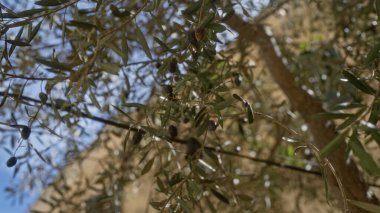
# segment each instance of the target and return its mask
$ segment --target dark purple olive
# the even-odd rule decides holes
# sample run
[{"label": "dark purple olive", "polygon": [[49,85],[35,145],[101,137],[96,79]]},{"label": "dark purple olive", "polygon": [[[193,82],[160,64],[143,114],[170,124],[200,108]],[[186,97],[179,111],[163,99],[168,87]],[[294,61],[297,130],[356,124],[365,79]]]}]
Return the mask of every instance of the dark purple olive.
[{"label": "dark purple olive", "polygon": [[236,75],[234,78],[234,82],[236,86],[240,86],[241,84],[241,76],[240,75]]},{"label": "dark purple olive", "polygon": [[185,123],[185,124],[189,122],[191,120],[187,117],[183,118],[183,123]]},{"label": "dark purple olive", "polygon": [[20,131],[21,137],[25,140],[27,140],[29,137],[31,133],[31,129],[27,126],[22,126]]},{"label": "dark purple olive", "polygon": [[176,59],[173,59],[170,63],[169,70],[171,73],[175,73],[178,72],[178,64]]},{"label": "dark purple olive", "polygon": [[201,156],[201,152],[200,154],[199,149],[201,148],[201,144],[200,143],[196,138],[192,137],[189,139],[188,140],[186,144],[187,146],[186,154],[186,158],[191,159],[195,159],[193,158],[199,157]]},{"label": "dark purple olive", "polygon": [[205,35],[205,28],[199,28],[197,29],[196,29],[195,33],[195,37],[197,41],[200,41],[204,39]]},{"label": "dark purple olive", "polygon": [[191,45],[192,44],[196,49],[198,46],[199,45],[195,35],[195,31],[193,30],[189,32],[188,33],[188,43],[189,41]]},{"label": "dark purple olive", "polygon": [[168,96],[173,95],[173,87],[170,85],[164,85],[163,88],[164,91]]},{"label": "dark purple olive", "polygon": [[134,145],[136,145],[140,143],[143,137],[143,133],[139,131],[137,131],[133,136],[132,141]]},{"label": "dark purple olive", "polygon": [[209,120],[208,123],[208,130],[211,131],[215,131],[217,129],[218,125],[218,123],[212,120]]},{"label": "dark purple olive", "polygon": [[11,167],[15,166],[17,162],[17,158],[13,156],[11,157],[7,160],[6,165],[7,167]]},{"label": "dark purple olive", "polygon": [[170,125],[168,128],[168,133],[169,137],[173,139],[176,138],[176,137],[178,134],[177,128],[173,125]]}]

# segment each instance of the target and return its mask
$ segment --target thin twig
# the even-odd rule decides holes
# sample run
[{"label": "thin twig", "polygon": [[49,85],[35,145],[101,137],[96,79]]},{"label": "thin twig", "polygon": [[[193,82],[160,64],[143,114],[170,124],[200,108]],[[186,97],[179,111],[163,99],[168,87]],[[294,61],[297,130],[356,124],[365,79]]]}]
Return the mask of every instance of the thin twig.
[{"label": "thin twig", "polygon": [[55,79],[53,78],[55,77],[50,78],[44,77],[33,77],[22,75],[17,75],[8,73],[4,73],[0,72],[0,75],[4,75],[9,77],[11,78],[24,79],[28,80],[41,81],[46,81]]},{"label": "thin twig", "polygon": [[[208,150],[230,156],[235,157],[241,158],[275,167],[282,168],[313,175],[321,176],[321,172],[317,171],[309,170],[299,167],[284,164],[280,163],[270,160],[253,157],[241,154],[235,152],[218,149],[214,147],[205,146],[204,148]],[[131,126],[132,125],[125,124],[95,116],[83,112],[77,111],[73,111],[68,108],[64,108],[63,110],[80,116],[91,120],[105,124],[119,128],[134,131],[139,131],[145,133],[145,131]],[[25,96],[20,96],[16,94],[9,93],[7,94],[4,92],[0,92],[0,96],[8,96],[13,98],[17,97],[21,99],[39,104],[43,103],[39,100]],[[176,139],[171,139],[160,137],[166,140],[179,144],[186,145],[188,141],[184,139],[174,138]],[[379,184],[369,183],[372,187],[376,187],[380,188]],[[44,105],[53,108],[53,104],[47,103]]]},{"label": "thin twig", "polygon": [[13,24],[6,25],[4,26],[4,30],[2,30],[2,33],[6,29],[12,28],[25,25],[30,23],[30,21],[31,21],[38,18],[46,16],[59,11],[68,7],[78,2],[80,0],[74,0],[76,1],[69,2],[65,4],[63,4],[63,6],[57,8],[47,12],[45,12],[39,15],[31,17],[22,21],[11,23]]}]

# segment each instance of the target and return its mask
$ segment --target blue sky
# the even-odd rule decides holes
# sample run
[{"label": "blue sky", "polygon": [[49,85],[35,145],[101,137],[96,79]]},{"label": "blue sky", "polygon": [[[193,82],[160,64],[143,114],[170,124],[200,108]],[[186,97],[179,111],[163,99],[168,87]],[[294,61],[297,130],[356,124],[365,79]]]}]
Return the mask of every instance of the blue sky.
[{"label": "blue sky", "polygon": [[24,213],[28,210],[30,205],[34,202],[32,201],[36,199],[32,197],[26,198],[22,204],[20,204],[16,202],[12,204],[12,199],[8,198],[4,190],[7,186],[11,183],[12,179],[13,168],[10,168],[6,167],[5,163],[8,157],[8,153],[2,152],[2,154],[0,158],[0,175],[1,179],[0,184],[0,212],[9,213]]}]

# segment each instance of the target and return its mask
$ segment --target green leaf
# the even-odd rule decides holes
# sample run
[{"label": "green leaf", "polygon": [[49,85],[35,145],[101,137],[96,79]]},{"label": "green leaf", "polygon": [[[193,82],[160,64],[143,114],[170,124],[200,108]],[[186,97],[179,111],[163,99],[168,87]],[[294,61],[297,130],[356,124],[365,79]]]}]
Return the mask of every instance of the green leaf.
[{"label": "green leaf", "polygon": [[142,170],[141,175],[141,176],[145,174],[150,171],[153,165],[155,158],[152,158],[152,159],[148,161],[148,162],[144,167]]},{"label": "green leaf", "polygon": [[147,126],[142,126],[140,127],[151,135],[159,137],[163,137],[167,136],[167,132],[166,131],[162,129],[158,129]]},{"label": "green leaf", "polygon": [[213,202],[210,201],[209,197],[206,197],[206,203],[208,207],[211,212],[212,213],[217,213],[218,212],[215,207],[214,208]]},{"label": "green leaf", "polygon": [[368,119],[368,122],[373,124],[376,125],[379,119],[380,111],[380,101],[378,97],[376,97],[373,102],[372,105],[371,109],[371,113]]},{"label": "green leaf", "polygon": [[194,126],[197,127],[200,125],[207,113],[207,109],[206,107],[202,107],[202,108],[197,114],[194,119]]},{"label": "green leaf", "polygon": [[74,26],[76,27],[90,30],[94,28],[97,29],[97,26],[91,23],[80,21],[72,20],[66,24],[69,26]]},{"label": "green leaf", "polygon": [[376,0],[375,3],[376,10],[378,18],[379,20],[380,18],[380,0]]},{"label": "green leaf", "polygon": [[97,99],[93,92],[90,90],[90,96],[89,94],[92,103],[100,110],[102,111],[102,109],[98,101],[97,100]]},{"label": "green leaf", "polygon": [[227,28],[222,24],[217,23],[215,24],[211,24],[208,28],[212,30],[217,33],[219,33],[224,32]]},{"label": "green leaf", "polygon": [[377,205],[369,203],[358,201],[353,200],[349,200],[347,201],[354,205],[369,212],[375,213],[379,213],[380,211],[380,205]]},{"label": "green leaf", "polygon": [[346,77],[349,82],[358,89],[365,93],[373,95],[377,94],[375,93],[377,92],[364,81],[358,78],[350,72],[348,71],[344,71],[342,72],[344,76],[345,77]]},{"label": "green leaf", "polygon": [[40,28],[43,21],[42,19],[33,29],[31,32],[28,40],[29,42],[30,43],[37,34]]},{"label": "green leaf", "polygon": [[129,118],[130,120],[135,121],[132,117],[122,110],[116,106],[114,105],[111,106],[113,107],[119,112]]},{"label": "green leaf", "polygon": [[314,115],[313,114],[313,118],[318,119],[324,119],[328,120],[333,119],[343,119],[347,117],[351,116],[354,114],[344,113],[327,112],[321,112],[323,113],[318,113]]},{"label": "green leaf", "polygon": [[101,69],[108,73],[115,75],[118,75],[120,70],[120,66],[119,64],[111,63],[104,63],[100,64]]},{"label": "green leaf", "polygon": [[[20,41],[23,31],[24,27],[21,27],[15,39],[16,41]],[[16,47],[16,45],[12,44],[9,50],[9,56],[11,56],[13,52]]]},{"label": "green leaf", "polygon": [[46,94],[42,92],[40,92],[39,95],[40,100],[42,104],[45,104],[47,102],[48,98],[47,94]]},{"label": "green leaf", "polygon": [[128,59],[128,54],[129,50],[128,43],[126,36],[124,36],[122,37],[121,46],[121,52],[123,53],[119,55],[122,57],[123,63],[125,65],[129,64],[128,63],[129,57]]},{"label": "green leaf", "polygon": [[40,152],[35,148],[33,148],[35,152],[40,159],[46,163],[47,163],[47,162]]},{"label": "green leaf", "polygon": [[[126,64],[128,61],[128,47],[126,46],[122,46],[121,49],[119,47],[112,43],[108,42],[106,42],[105,45],[106,46],[110,48],[123,59],[123,63]],[[124,44],[127,45],[126,41],[127,41],[125,38]]]},{"label": "green leaf", "polygon": [[146,12],[153,12],[155,9],[155,5],[156,7],[155,2],[152,1],[148,6],[144,7],[143,11]]},{"label": "green leaf", "polygon": [[190,207],[188,203],[182,199],[177,199],[177,200],[179,203],[183,211],[183,212],[190,213],[192,212]]},{"label": "green leaf", "polygon": [[39,8],[37,9],[33,9],[22,11],[18,13],[2,13],[0,16],[2,18],[21,18],[28,17],[41,12],[46,11],[46,9]]},{"label": "green leaf", "polygon": [[[366,66],[370,66],[374,61],[375,60],[379,58],[380,54],[379,55],[380,47],[380,43],[376,43],[378,44],[375,44],[367,55],[364,61],[364,63]],[[375,0],[377,1],[379,0]]]},{"label": "green leaf", "polygon": [[52,134],[62,139],[63,137],[50,128],[46,125],[45,125],[42,123],[37,119],[37,120],[41,126],[43,128],[47,130]]},{"label": "green leaf", "polygon": [[349,126],[354,122],[363,114],[366,109],[367,108],[363,108],[359,110],[353,115],[348,118],[342,123],[338,126],[337,125],[337,130],[340,130],[345,128]]},{"label": "green leaf", "polygon": [[125,107],[134,107],[138,108],[143,109],[145,110],[147,107],[147,106],[142,104],[136,103],[127,103],[126,102]]},{"label": "green leaf", "polygon": [[214,109],[219,111],[224,109],[230,106],[231,106],[231,100],[224,100],[217,102],[211,104],[213,105]]},{"label": "green leaf", "polygon": [[33,9],[27,10],[17,13],[18,17],[28,17],[38,13],[40,13],[44,11],[48,11],[46,9],[40,8],[35,8],[37,9]]},{"label": "green leaf", "polygon": [[152,54],[151,56],[150,50],[144,35],[140,28],[139,28],[137,24],[136,27],[137,39],[139,43],[142,47],[147,56],[151,59],[152,59]]},{"label": "green leaf", "polygon": [[320,151],[320,157],[321,159],[325,158],[331,153],[339,148],[341,144],[343,144],[345,140],[346,135],[348,134],[348,130],[347,130],[341,134],[339,134],[330,142]]},{"label": "green leaf", "polygon": [[129,128],[128,131],[124,139],[123,144],[123,151],[126,152],[127,144],[130,134],[131,130]]},{"label": "green leaf", "polygon": [[244,105],[245,103],[246,105],[247,101],[239,95],[235,94],[231,95],[237,100],[241,101]]},{"label": "green leaf", "polygon": [[226,16],[225,14],[221,20],[223,22],[225,22],[232,17],[235,13],[236,12],[232,9],[234,8],[230,8],[228,12],[227,10]]},{"label": "green leaf", "polygon": [[366,106],[360,103],[350,102],[341,102],[343,103],[339,103],[331,108],[333,109],[331,110],[341,110],[350,109],[362,107]]},{"label": "green leaf", "polygon": [[174,51],[167,46],[165,42],[161,41],[159,38],[155,37],[154,36],[154,40],[166,51],[173,53],[176,53]]},{"label": "green leaf", "polygon": [[43,6],[56,6],[61,5],[65,3],[69,2],[69,0],[42,0],[35,2],[36,5]]},{"label": "green leaf", "polygon": [[357,131],[355,130],[351,136],[349,142],[349,146],[353,152],[359,159],[359,161],[363,169],[367,171],[369,175],[376,175],[376,176],[380,175],[380,169],[374,160],[371,155],[368,154],[359,140]]},{"label": "green leaf", "polygon": [[16,46],[31,46],[29,43],[18,40],[10,40],[9,39],[5,40],[6,42]]},{"label": "green leaf", "polygon": [[70,70],[73,68],[70,65],[66,64],[60,63],[57,61],[50,61],[46,59],[42,58],[35,58],[35,60],[39,63],[55,69],[64,70]]},{"label": "green leaf", "polygon": [[363,130],[368,134],[370,134],[372,139],[376,141],[376,142],[380,147],[380,136],[379,129],[377,129],[375,125],[373,123],[367,122],[362,121],[360,127],[361,129],[365,129]]},{"label": "green leaf", "polygon": [[158,190],[161,192],[166,192],[167,191],[165,186],[162,180],[158,177],[156,179],[157,187],[158,185]]},{"label": "green leaf", "polygon": [[226,196],[219,192],[211,188],[210,191],[211,189],[212,194],[216,197],[221,201],[227,204],[228,204],[230,203],[228,198]]},{"label": "green leaf", "polygon": [[202,27],[206,27],[207,26],[211,23],[212,23],[215,17],[215,14],[213,13],[209,13],[207,17],[203,19],[200,26]]},{"label": "green leaf", "polygon": [[321,173],[324,181],[325,197],[326,200],[328,204],[330,204],[329,201],[329,189],[328,180],[328,176],[326,172],[326,167],[324,166],[322,167],[321,168]]},{"label": "green leaf", "polygon": [[164,208],[167,203],[167,202],[166,198],[165,200],[159,202],[155,202],[153,201],[149,203],[153,208],[157,210],[162,210],[160,209]]},{"label": "green leaf", "polygon": [[251,104],[247,103],[246,106],[247,115],[248,123],[251,123],[249,124],[253,123],[254,119],[254,115],[253,110]]},{"label": "green leaf", "polygon": [[185,10],[181,12],[184,14],[190,15],[193,14],[201,8],[202,4],[203,1],[199,0],[199,1],[193,3]]},{"label": "green leaf", "polygon": [[11,84],[9,84],[7,88],[4,92],[4,94],[2,99],[0,103],[0,108],[4,105],[7,99],[9,90],[11,86]]},{"label": "green leaf", "polygon": [[197,127],[197,134],[196,132],[197,136],[203,135],[202,134],[207,131],[208,127],[209,119],[209,114],[207,113],[202,114],[206,116],[204,116],[198,120],[201,122],[197,125],[196,123]]}]

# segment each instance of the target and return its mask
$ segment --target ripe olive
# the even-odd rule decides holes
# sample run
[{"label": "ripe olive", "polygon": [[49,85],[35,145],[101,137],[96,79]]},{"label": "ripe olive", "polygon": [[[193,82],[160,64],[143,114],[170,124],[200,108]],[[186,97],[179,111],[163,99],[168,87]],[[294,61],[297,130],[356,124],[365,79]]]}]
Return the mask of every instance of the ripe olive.
[{"label": "ripe olive", "polygon": [[164,84],[163,89],[167,95],[172,95],[173,93],[173,87],[170,85],[165,85]]},{"label": "ripe olive", "polygon": [[176,127],[174,125],[170,125],[168,128],[168,133],[169,137],[173,139],[174,138],[178,135],[178,131]]},{"label": "ripe olive", "polygon": [[241,77],[240,75],[236,75],[234,78],[234,82],[236,86],[240,86],[241,84],[241,80],[242,82]]},{"label": "ripe olive", "polygon": [[31,129],[27,126],[22,126],[20,130],[21,137],[25,140],[27,140],[29,137],[31,133]]},{"label": "ripe olive", "polygon": [[136,145],[140,143],[143,137],[143,133],[140,131],[138,131],[134,133],[132,140],[133,144]]},{"label": "ripe olive", "polygon": [[189,139],[188,139],[186,144],[187,146],[186,154],[186,158],[191,159],[193,159],[198,156],[199,158],[200,156],[199,149],[201,148],[201,144],[200,143],[196,138],[192,137]]},{"label": "ripe olive", "polygon": [[189,122],[191,120],[187,117],[184,117],[183,119],[183,123],[185,123],[185,124]]},{"label": "ripe olive", "polygon": [[205,29],[203,28],[200,28],[196,29],[195,33],[195,37],[197,41],[200,41],[204,39],[205,35]]},{"label": "ripe olive", "polygon": [[215,131],[217,129],[218,125],[218,123],[212,120],[209,120],[208,123],[208,130],[211,131]]},{"label": "ripe olive", "polygon": [[17,158],[13,156],[11,157],[7,160],[6,165],[7,167],[11,167],[15,166],[17,162]]},{"label": "ripe olive", "polygon": [[176,59],[172,59],[172,62],[171,60],[169,70],[171,73],[175,73],[178,72],[178,64]]}]

